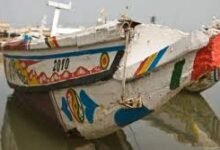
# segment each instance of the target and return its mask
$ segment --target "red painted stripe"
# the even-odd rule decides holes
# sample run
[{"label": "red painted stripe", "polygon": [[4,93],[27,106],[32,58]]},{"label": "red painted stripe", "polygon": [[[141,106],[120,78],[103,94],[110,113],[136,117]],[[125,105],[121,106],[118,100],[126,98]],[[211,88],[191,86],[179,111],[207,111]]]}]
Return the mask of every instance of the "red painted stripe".
[{"label": "red painted stripe", "polygon": [[52,39],[54,43],[56,46],[57,49],[59,46],[59,45],[57,41],[55,36],[53,37],[52,38]]},{"label": "red painted stripe", "polygon": [[139,67],[135,73],[135,76],[138,76],[139,74],[139,73],[143,67],[145,63],[148,59],[150,57],[147,58],[141,63]]}]

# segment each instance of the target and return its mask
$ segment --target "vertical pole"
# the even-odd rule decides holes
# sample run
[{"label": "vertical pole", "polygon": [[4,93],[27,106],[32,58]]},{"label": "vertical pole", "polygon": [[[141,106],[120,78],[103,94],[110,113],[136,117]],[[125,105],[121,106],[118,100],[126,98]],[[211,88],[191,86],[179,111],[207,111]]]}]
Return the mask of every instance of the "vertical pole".
[{"label": "vertical pole", "polygon": [[52,27],[51,32],[51,36],[56,36],[58,23],[59,18],[60,14],[60,9],[58,8],[56,8],[54,14],[53,24]]}]

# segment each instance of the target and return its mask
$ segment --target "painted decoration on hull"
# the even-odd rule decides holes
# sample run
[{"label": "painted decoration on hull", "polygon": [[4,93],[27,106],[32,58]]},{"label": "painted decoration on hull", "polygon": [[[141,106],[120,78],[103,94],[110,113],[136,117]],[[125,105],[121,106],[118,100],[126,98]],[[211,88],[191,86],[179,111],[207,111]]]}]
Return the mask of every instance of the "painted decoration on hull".
[{"label": "painted decoration on hull", "polygon": [[214,83],[218,82],[220,79],[220,68],[219,68],[215,69],[215,70],[204,75],[203,76],[199,81],[205,79],[206,79],[211,82]]},{"label": "painted decoration on hull", "polygon": [[32,36],[24,34],[25,35],[20,36],[17,40],[12,40],[8,42],[5,44],[4,43],[3,49],[12,50],[19,50],[30,49],[30,44],[32,40]]},{"label": "painted decoration on hull", "polygon": [[195,82],[186,88],[188,90],[192,92],[201,92],[209,88],[219,81],[220,79],[220,68],[216,69],[215,70],[204,75]]},{"label": "painted decoration on hull", "polygon": [[220,79],[220,68],[216,69],[211,73],[212,78],[211,78],[214,82],[218,82]]},{"label": "painted decoration on hull", "polygon": [[85,108],[85,111],[86,117],[89,123],[92,124],[94,120],[94,114],[97,107],[98,107],[100,106],[96,104],[94,100],[93,100],[88,96],[84,90],[81,90],[80,93],[80,99],[83,104]]},{"label": "painted decoration on hull", "polygon": [[[37,56],[39,55],[31,56],[19,56],[5,55],[5,64],[7,76],[9,83],[19,86],[24,86],[31,87],[38,86],[51,85],[62,82],[73,80],[82,79],[85,77],[97,78],[94,76],[103,73],[103,75],[100,75],[99,78],[106,78],[106,76],[111,77],[116,69],[123,55],[124,51],[124,46],[115,46],[117,47],[103,48],[92,50],[83,51],[68,53],[64,53],[51,55],[47,55]],[[93,82],[93,79],[89,80]]]},{"label": "painted decoration on hull", "polygon": [[84,112],[83,107],[76,92],[76,91],[71,88],[67,90],[66,95],[65,97],[62,97],[62,104],[61,109],[66,115],[69,119],[71,122],[71,119],[69,111],[65,111],[68,110],[64,108],[66,108],[66,104],[67,104],[70,110],[72,115],[75,119],[77,121],[80,123],[83,123],[84,121]]},{"label": "painted decoration on hull", "polygon": [[65,114],[69,121],[73,121],[73,118],[71,113],[70,106],[68,104],[68,100],[67,102],[66,98],[62,97],[62,102],[61,111]]},{"label": "painted decoration on hull", "polygon": [[176,88],[180,87],[180,82],[182,74],[183,68],[185,64],[185,59],[182,60],[178,62],[174,65],[174,69],[172,75],[170,85],[170,89],[173,90],[178,89]]},{"label": "painted decoration on hull", "polygon": [[[128,108],[123,105],[116,103],[110,107],[106,107],[97,103],[97,100],[93,99],[95,97],[90,95],[84,90],[83,89],[75,90],[73,88],[69,88],[69,89],[58,90],[52,91],[53,97],[52,101],[54,102],[56,108],[58,108],[57,114],[59,115],[60,111],[64,112],[62,118],[69,118],[73,117],[76,122],[72,123],[75,125],[71,128],[67,128],[66,130],[70,130],[74,127],[80,126],[81,129],[83,125],[91,127],[91,129],[95,126],[100,126],[100,130],[102,125],[98,123],[102,120],[103,122],[110,121],[109,124],[111,126],[115,126],[115,128],[125,126],[133,122],[138,120],[143,117],[153,112],[153,110],[150,110],[144,106],[140,108]],[[69,125],[67,124],[73,120],[70,119],[68,120],[62,119],[62,123]],[[69,111],[65,111],[68,110],[63,108],[66,108],[67,106]],[[64,105],[63,101],[65,101]],[[107,113],[102,113],[105,112]]]},{"label": "painted decoration on hull", "polygon": [[218,34],[210,39],[209,44],[205,47],[201,49],[197,52],[196,57],[194,61],[194,63],[192,75],[192,80],[198,80],[206,74],[213,71],[218,68],[219,68],[220,64],[220,34]]},{"label": "painted decoration on hull", "polygon": [[220,71],[219,66],[220,68],[220,34],[218,34],[210,38],[208,45],[200,49],[196,54],[195,61],[194,59],[193,69],[191,77],[191,80],[194,82],[188,88],[187,86],[187,90],[194,92],[199,92],[203,91],[207,89],[216,83],[220,78]]},{"label": "painted decoration on hull", "polygon": [[57,41],[55,36],[51,37],[49,37],[45,38],[45,42],[49,48],[59,48],[60,47]]},{"label": "painted decoration on hull", "polygon": [[59,91],[62,93],[58,93],[55,91],[51,92],[53,96],[52,95],[53,99],[51,100],[55,101],[55,107],[59,109],[58,114],[61,110],[63,113],[63,117],[61,118],[68,118],[68,120],[62,119],[62,123],[63,122],[66,124],[73,121],[73,119],[79,123],[84,123],[86,117],[87,122],[90,124],[92,124],[94,120],[94,116],[96,108],[100,106],[96,104],[94,100],[93,100],[88,96],[84,90],[81,90],[81,91],[77,93],[77,91],[72,88],[70,88],[65,90]]},{"label": "painted decoration on hull", "polygon": [[130,124],[131,123],[136,121],[140,119],[153,112],[154,111],[150,110],[144,106],[140,107],[142,108],[127,109],[129,108],[122,108],[117,111],[114,117],[115,121],[115,122],[118,126],[123,127]]},{"label": "painted decoration on hull", "polygon": [[103,53],[100,57],[100,65],[102,69],[107,69],[108,65],[109,65],[110,59],[108,53]]},{"label": "painted decoration on hull", "polygon": [[150,72],[156,67],[160,60],[166,52],[169,47],[165,47],[165,48],[156,53],[155,53],[148,57],[142,62],[138,68],[135,73],[135,76],[139,76],[144,74],[148,72]]}]

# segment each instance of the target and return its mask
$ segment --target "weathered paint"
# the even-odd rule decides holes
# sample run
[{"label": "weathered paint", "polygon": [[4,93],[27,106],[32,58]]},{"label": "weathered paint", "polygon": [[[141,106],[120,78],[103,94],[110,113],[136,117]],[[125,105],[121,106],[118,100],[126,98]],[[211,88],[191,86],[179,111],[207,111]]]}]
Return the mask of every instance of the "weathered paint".
[{"label": "weathered paint", "polygon": [[194,66],[192,76],[192,80],[197,80],[201,77],[207,73],[208,73],[215,70],[216,69],[220,66],[220,34],[211,38],[209,44],[205,47],[201,49],[198,51],[194,62]]},{"label": "weathered paint", "polygon": [[56,37],[47,37],[46,39],[45,37],[45,42],[49,48],[59,48],[59,44],[57,42]]},{"label": "weathered paint", "polygon": [[50,37],[45,37],[45,39],[42,35],[40,38],[26,34],[22,35],[19,37],[15,39],[9,41],[2,46],[5,51],[15,51],[20,50],[18,51],[31,50],[41,50],[56,49],[62,47],[82,47],[94,45],[98,43],[106,43],[118,40],[120,40],[124,39],[124,33],[121,27],[121,22],[120,22],[116,20],[116,21],[109,22],[108,24],[98,25],[100,26],[90,27],[89,29],[79,30],[78,32],[71,34],[62,36],[54,37],[56,36]]},{"label": "weathered paint", "polygon": [[[166,64],[174,61],[181,58],[189,53],[194,52],[203,47],[207,45],[210,37],[201,31],[196,31],[189,34],[184,33],[173,30],[172,31],[156,26],[141,25],[137,27],[135,36],[134,40],[129,44],[127,48],[128,54],[126,61],[126,77],[131,80],[138,77],[142,74],[153,71],[153,70],[162,66]],[[114,75],[114,78],[118,80],[123,80],[124,74],[124,65],[125,57],[123,57],[118,69]],[[155,38],[158,37],[154,35],[159,35],[157,36],[162,38]],[[147,34],[149,31],[152,34]],[[167,35],[166,38],[162,36]],[[162,31],[163,35],[160,35]],[[158,44],[152,44],[156,42]],[[153,34],[151,32],[155,33]]]},{"label": "weathered paint", "polygon": [[[174,96],[181,90],[193,82],[191,78],[193,67],[197,51],[208,43],[210,37],[205,32],[199,31],[189,34],[168,28],[156,25],[149,25],[139,24],[134,28],[132,38],[126,47],[126,51],[128,55],[124,55],[125,41],[124,32],[121,37],[119,23],[101,28],[91,28],[91,30],[86,30],[61,40],[52,38],[48,42],[48,46],[43,41],[43,45],[35,45],[38,49],[42,48],[38,51],[32,51],[23,54],[24,50],[16,51],[8,49],[5,53],[5,61],[6,75],[9,83],[19,86],[14,89],[22,86],[29,90],[31,86],[37,85],[41,88],[52,85],[53,88],[47,89],[45,93],[50,92],[50,98],[47,100],[52,100],[57,116],[65,131],[69,131],[75,128],[79,131],[81,135],[89,139],[94,138],[98,138],[112,133],[120,128],[144,117],[160,107]],[[129,108],[119,102],[121,98],[123,92],[123,100],[135,100],[138,95],[144,104],[141,108]],[[58,58],[62,58],[69,59],[68,63],[69,67],[64,71],[58,67],[53,67],[54,63],[59,62]],[[35,75],[39,75],[45,73],[46,77],[50,77],[54,74],[54,78],[49,83],[40,82]],[[82,82],[79,86],[70,82],[64,87],[56,83],[63,83],[72,79]],[[54,48],[59,46],[63,47],[67,46],[71,41],[74,48],[69,47],[62,49],[42,49],[43,47],[48,47]],[[125,85],[125,89],[122,89],[120,80],[128,80]],[[69,73],[75,74],[63,79],[59,76]],[[29,80],[25,77],[32,73],[31,82],[29,86]],[[137,79],[137,76],[150,72],[149,73]],[[114,33],[111,38],[112,28]],[[177,59],[182,61],[176,63]],[[30,46],[33,48],[33,42]],[[83,82],[86,80],[91,82]],[[63,44],[68,41],[68,44]],[[108,74],[101,74],[107,72]]]},{"label": "weathered paint", "polygon": [[[128,108],[118,102],[121,96],[121,83],[116,81],[113,79],[103,82],[86,86],[74,87],[74,89],[79,96],[79,100],[83,106],[85,115],[85,120],[83,123],[75,122],[73,127],[69,127],[65,128],[65,124],[68,124],[69,121],[63,119],[65,130],[70,130],[76,128],[84,137],[89,138],[96,138],[104,136],[111,133],[124,126],[125,126],[150,114],[155,110],[156,110],[172,97],[178,93],[184,86],[191,82],[191,72],[189,72],[193,66],[193,61],[195,57],[195,52],[187,55],[184,59],[186,59],[185,65],[182,69],[183,76],[180,76],[180,84],[178,88],[173,90],[170,89],[170,80],[172,76],[173,70],[174,62],[162,67],[156,72],[153,71],[151,74],[146,77],[141,78],[134,82],[127,82],[125,92],[126,98],[136,97],[138,92],[143,100],[144,105],[140,108],[133,108],[135,109]],[[65,94],[68,89],[53,90],[52,92],[54,96],[52,100],[56,107],[60,108],[60,100]],[[159,78],[163,74],[163,79]],[[133,88],[135,87],[142,87],[140,88]],[[59,110],[56,111],[59,113]]]},{"label": "weathered paint", "polygon": [[[219,81],[219,77],[220,57],[220,34],[218,33],[216,33],[212,36],[211,36],[209,44],[205,47],[200,49],[199,50],[196,55],[196,57],[194,61],[194,64],[191,79],[193,80],[193,84],[187,87],[187,90],[194,92],[199,92],[204,90],[210,87]],[[212,28],[207,31],[212,32]]]}]

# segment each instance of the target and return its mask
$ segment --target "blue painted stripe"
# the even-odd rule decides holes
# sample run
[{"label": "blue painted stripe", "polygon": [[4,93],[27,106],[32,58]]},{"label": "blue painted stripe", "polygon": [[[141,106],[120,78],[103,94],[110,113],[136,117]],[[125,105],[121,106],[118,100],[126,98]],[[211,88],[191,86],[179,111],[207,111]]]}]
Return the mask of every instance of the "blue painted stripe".
[{"label": "blue painted stripe", "polygon": [[121,51],[125,49],[125,46],[124,45],[120,45],[120,46],[109,47],[94,49],[84,50],[80,50],[80,51],[64,53],[58,54],[45,55],[39,56],[24,56],[16,55],[16,56],[5,54],[4,56],[8,58],[17,59],[33,59],[37,60],[36,59],[40,60],[49,59],[53,59],[65,57],[70,57],[86,55],[90,55],[100,53],[106,52],[110,52]]},{"label": "blue painted stripe", "polygon": [[153,112],[153,110],[150,110],[144,106],[140,108],[129,109],[125,108],[123,108],[119,109],[115,114],[114,118],[115,120],[115,122],[118,126],[123,127],[132,123],[133,122],[134,122],[144,117]]},{"label": "blue painted stripe", "polygon": [[69,120],[69,121],[73,121],[73,119],[71,113],[68,108],[67,100],[63,97],[62,98],[62,104],[61,109]]},{"label": "blue painted stripe", "polygon": [[86,117],[89,123],[92,124],[94,120],[95,111],[98,106],[95,102],[95,101],[90,98],[83,89],[82,91],[81,89],[80,94],[80,99],[83,104],[85,108],[85,111]]},{"label": "blue painted stripe", "polygon": [[165,53],[169,47],[168,46],[164,48],[165,49],[160,50],[158,54],[157,55],[157,56],[154,60],[150,67],[149,66],[148,72],[153,70],[155,68],[159,61]]}]

